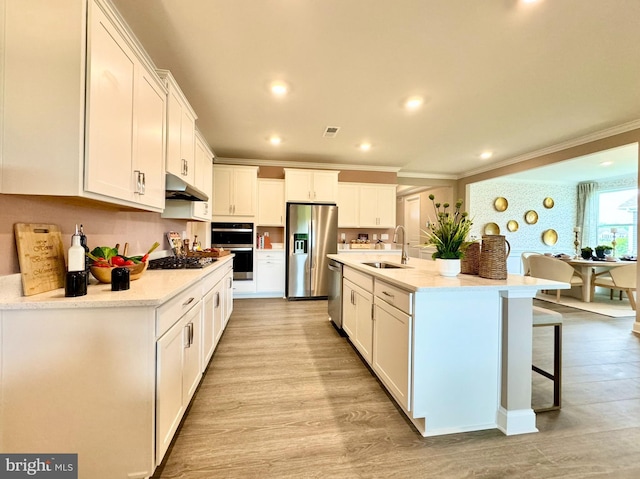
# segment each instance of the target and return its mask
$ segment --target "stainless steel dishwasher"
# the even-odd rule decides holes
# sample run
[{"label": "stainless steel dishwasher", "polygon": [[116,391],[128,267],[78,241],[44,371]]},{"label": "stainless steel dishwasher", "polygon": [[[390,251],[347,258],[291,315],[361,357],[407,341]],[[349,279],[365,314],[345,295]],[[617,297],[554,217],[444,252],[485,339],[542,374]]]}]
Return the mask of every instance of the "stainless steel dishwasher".
[{"label": "stainless steel dishwasher", "polygon": [[329,274],[328,297],[328,314],[330,319],[338,330],[342,332],[342,285],[343,267],[342,263],[330,259],[328,264]]}]

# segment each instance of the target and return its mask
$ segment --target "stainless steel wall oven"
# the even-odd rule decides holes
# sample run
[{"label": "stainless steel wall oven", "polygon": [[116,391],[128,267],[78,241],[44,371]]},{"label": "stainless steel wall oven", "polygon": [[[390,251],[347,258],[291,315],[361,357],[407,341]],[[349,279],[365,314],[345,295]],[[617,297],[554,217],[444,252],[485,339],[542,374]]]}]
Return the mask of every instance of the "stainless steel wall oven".
[{"label": "stainless steel wall oven", "polygon": [[254,253],[255,244],[254,223],[211,223],[211,230],[212,233],[211,240],[212,247],[221,247],[236,255],[233,260],[234,280],[253,280],[253,275]]}]

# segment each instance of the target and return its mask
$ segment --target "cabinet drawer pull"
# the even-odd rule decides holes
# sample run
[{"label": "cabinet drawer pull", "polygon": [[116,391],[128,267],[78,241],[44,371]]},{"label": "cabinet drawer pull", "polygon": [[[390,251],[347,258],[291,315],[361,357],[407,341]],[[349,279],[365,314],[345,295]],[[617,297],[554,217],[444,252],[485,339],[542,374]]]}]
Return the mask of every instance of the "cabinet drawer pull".
[{"label": "cabinet drawer pull", "polygon": [[386,296],[391,297],[389,298],[394,298],[395,296],[393,294],[389,293],[386,291],[382,291],[382,293]]},{"label": "cabinet drawer pull", "polygon": [[184,302],[182,306],[187,306],[193,302],[195,298],[194,297],[190,297],[186,302]]}]

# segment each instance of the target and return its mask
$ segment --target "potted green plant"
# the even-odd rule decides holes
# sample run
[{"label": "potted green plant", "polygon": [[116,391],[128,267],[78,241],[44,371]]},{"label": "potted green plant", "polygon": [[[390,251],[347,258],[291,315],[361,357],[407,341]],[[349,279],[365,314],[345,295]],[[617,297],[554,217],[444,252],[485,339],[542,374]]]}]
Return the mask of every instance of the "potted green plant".
[{"label": "potted green plant", "polygon": [[612,246],[608,245],[597,245],[595,249],[596,255],[598,258],[603,259],[605,258],[605,255],[609,254],[612,250]]},{"label": "potted green plant", "polygon": [[439,264],[440,274],[447,276],[456,276],[460,271],[460,260],[464,255],[464,251],[472,243],[466,239],[473,223],[468,217],[468,213],[460,211],[463,203],[461,199],[456,202],[454,211],[448,211],[450,205],[446,203],[442,204],[436,203],[434,195],[428,195],[433,204],[436,216],[436,221],[428,225],[427,231],[423,231],[427,237],[426,245],[435,246],[436,250],[432,256]]},{"label": "potted green plant", "polygon": [[590,247],[586,246],[586,247],[581,248],[581,255],[583,259],[588,260],[592,258],[593,254],[593,249]]}]

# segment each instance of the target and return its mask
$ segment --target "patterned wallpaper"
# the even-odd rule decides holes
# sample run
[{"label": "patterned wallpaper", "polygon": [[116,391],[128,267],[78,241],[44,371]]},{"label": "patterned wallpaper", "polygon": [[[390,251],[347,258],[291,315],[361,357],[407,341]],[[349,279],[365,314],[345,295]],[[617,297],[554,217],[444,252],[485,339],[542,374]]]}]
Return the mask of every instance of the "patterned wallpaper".
[{"label": "patterned wallpaper", "polygon": [[[562,184],[536,183],[521,181],[496,181],[492,180],[469,185],[470,202],[467,208],[474,223],[471,234],[481,239],[486,223],[496,223],[500,230],[510,244],[512,251],[530,251],[574,254],[574,236],[573,229],[576,219],[577,189],[575,184]],[[558,238],[555,245],[546,245],[542,239],[543,232],[550,229],[555,230]],[[507,198],[508,206],[504,212],[495,211],[494,202],[499,197]],[[525,213],[531,209],[537,213],[538,219],[535,224],[528,224],[525,220]],[[507,229],[507,223],[514,219],[518,224],[517,231],[512,232]],[[546,208],[542,202],[548,197],[553,198],[553,208]]]}]

